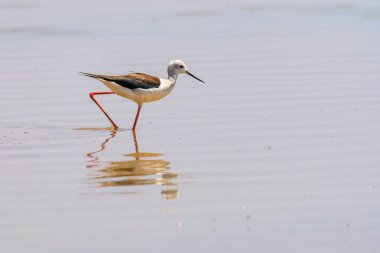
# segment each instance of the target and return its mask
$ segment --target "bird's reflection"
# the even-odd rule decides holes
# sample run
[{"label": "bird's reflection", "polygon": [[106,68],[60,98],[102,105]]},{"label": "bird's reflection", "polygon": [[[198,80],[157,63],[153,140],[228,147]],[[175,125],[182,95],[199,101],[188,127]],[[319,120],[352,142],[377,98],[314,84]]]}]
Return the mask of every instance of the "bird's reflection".
[{"label": "bird's reflection", "polygon": [[87,162],[87,168],[92,169],[96,169],[96,172],[92,179],[96,181],[99,187],[120,187],[148,185],[161,185],[161,197],[164,199],[177,199],[179,192],[176,184],[174,181],[178,176],[178,174],[169,171],[169,162],[158,158],[162,155],[158,153],[140,152],[139,149],[137,137],[135,131],[132,131],[133,135],[134,149],[135,152],[121,155],[126,159],[118,161],[102,161],[100,158],[100,153],[104,152],[111,139],[115,138],[119,132],[115,131],[112,131],[110,136],[101,143],[99,149],[95,151],[87,153],[87,157],[91,159]]}]

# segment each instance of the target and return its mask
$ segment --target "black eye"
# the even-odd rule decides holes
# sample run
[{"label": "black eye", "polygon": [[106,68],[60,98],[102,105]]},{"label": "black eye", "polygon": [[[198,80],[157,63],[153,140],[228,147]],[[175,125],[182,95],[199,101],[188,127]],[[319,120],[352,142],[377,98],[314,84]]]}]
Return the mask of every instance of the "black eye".
[{"label": "black eye", "polygon": [[180,64],[180,68],[183,68],[185,66],[181,65]]}]

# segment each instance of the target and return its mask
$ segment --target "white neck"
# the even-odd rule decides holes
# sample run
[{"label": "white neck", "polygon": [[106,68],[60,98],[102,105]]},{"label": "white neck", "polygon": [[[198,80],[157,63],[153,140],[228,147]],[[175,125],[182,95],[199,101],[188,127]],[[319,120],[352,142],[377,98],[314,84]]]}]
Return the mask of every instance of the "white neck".
[{"label": "white neck", "polygon": [[175,75],[173,76],[169,75],[168,78],[168,79],[172,81],[176,81],[178,76],[179,75]]}]

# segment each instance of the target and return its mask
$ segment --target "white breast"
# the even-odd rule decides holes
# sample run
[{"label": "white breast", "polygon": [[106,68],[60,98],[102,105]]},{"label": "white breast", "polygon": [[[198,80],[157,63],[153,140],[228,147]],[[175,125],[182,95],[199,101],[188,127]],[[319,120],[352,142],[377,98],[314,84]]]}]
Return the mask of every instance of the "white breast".
[{"label": "white breast", "polygon": [[159,100],[170,94],[175,85],[175,80],[161,79],[160,77],[160,88],[142,89],[138,88],[133,90],[126,88],[115,83],[106,81],[104,80],[100,80],[103,84],[116,93],[116,94],[131,100],[141,105],[144,103],[147,103]]}]

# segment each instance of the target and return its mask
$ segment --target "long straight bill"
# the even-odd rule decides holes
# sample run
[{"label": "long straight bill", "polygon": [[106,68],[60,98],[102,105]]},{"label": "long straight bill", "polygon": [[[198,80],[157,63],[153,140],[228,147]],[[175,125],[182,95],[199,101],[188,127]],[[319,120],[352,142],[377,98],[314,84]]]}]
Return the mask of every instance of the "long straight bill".
[{"label": "long straight bill", "polygon": [[205,82],[195,76],[188,71],[186,71],[186,75],[187,74],[194,78],[203,83],[205,83]]}]

